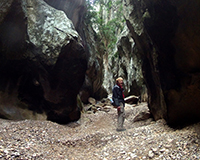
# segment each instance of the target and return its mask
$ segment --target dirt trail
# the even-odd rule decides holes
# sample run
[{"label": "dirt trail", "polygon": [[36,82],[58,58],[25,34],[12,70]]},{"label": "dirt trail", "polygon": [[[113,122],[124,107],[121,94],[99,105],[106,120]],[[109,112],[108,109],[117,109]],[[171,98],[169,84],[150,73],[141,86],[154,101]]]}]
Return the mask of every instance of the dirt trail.
[{"label": "dirt trail", "polygon": [[142,159],[200,159],[199,137],[200,125],[199,123],[184,128],[180,130],[176,130],[168,127],[163,119],[155,122],[150,118],[144,121],[134,122],[133,118],[138,112],[142,112],[141,108],[147,105],[143,103],[136,107],[129,105],[126,108],[126,113],[127,117],[124,125],[127,130],[122,132],[116,132],[116,126],[117,116],[115,107],[108,112],[99,111],[94,114],[83,114],[81,118],[78,122],[71,123],[67,125],[61,125],[47,121],[35,121],[31,120],[19,121],[12,121],[0,119],[1,123],[0,130],[0,158],[3,159],[38,159],[36,160],[45,159],[51,160],[49,159],[78,160],[119,160],[123,159],[127,160]]}]

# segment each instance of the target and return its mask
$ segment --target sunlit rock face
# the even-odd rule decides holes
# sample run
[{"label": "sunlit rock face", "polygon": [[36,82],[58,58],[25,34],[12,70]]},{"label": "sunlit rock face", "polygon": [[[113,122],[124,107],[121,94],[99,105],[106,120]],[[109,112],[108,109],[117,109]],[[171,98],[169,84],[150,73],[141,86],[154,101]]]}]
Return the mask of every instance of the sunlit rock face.
[{"label": "sunlit rock face", "polygon": [[11,119],[46,119],[60,123],[65,123],[80,119],[80,112],[77,106],[77,95],[84,81],[87,64],[84,48],[82,44],[81,39],[74,26],[65,13],[50,6],[43,1],[39,0],[22,0],[8,1],[1,1],[0,16],[0,99],[0,117]]},{"label": "sunlit rock face", "polygon": [[60,10],[64,11],[67,15],[72,21],[77,31],[81,37],[82,39],[82,43],[85,48],[87,60],[87,69],[85,77],[84,85],[82,87],[80,91],[80,96],[81,100],[85,103],[88,103],[88,99],[89,97],[93,97],[98,100],[107,97],[107,92],[103,85],[102,85],[104,77],[104,69],[103,58],[104,50],[101,44],[99,44],[100,39],[99,41],[97,38],[96,34],[92,28],[84,23],[84,17],[87,10],[86,7],[85,0],[45,0],[48,4]]},{"label": "sunlit rock face", "polygon": [[163,1],[159,0],[155,1],[133,1],[128,0],[124,1],[125,9],[125,14],[127,25],[142,57],[143,72],[149,95],[149,107],[155,119],[165,118],[169,124],[173,126],[180,125],[200,120],[200,100],[199,102],[200,92],[199,88],[200,80],[200,42],[199,25],[200,11],[199,13],[200,2],[197,0],[191,0],[193,1],[185,0],[180,2],[172,0]]},{"label": "sunlit rock face", "polygon": [[116,44],[116,49],[114,53],[110,56],[108,58],[108,62],[104,61],[104,66],[105,70],[104,77],[104,82],[103,84],[108,91],[108,92],[112,93],[112,89],[115,83],[115,79],[119,76],[123,77],[124,88],[125,92],[124,91],[125,96],[133,95],[138,96],[140,96],[142,101],[147,101],[147,90],[146,86],[144,82],[144,79],[142,71],[142,63],[141,56],[140,52],[137,51],[137,46],[136,46],[133,38],[130,33],[128,28],[124,26],[124,31],[118,36],[118,40]]},{"label": "sunlit rock face", "polygon": [[104,76],[104,63],[103,63],[105,59],[104,59],[103,55],[105,52],[103,45],[100,42],[100,40],[94,31],[90,26],[86,27],[85,28],[84,34],[86,45],[87,43],[87,50],[88,64],[88,68],[86,72],[86,78],[83,86],[80,92],[80,94],[81,98],[84,103],[88,103],[88,100],[89,96],[93,97],[98,100],[100,100],[103,98],[107,97],[108,94],[106,90],[102,84],[103,84]]},{"label": "sunlit rock face", "polygon": [[43,0],[51,6],[59,10],[61,10],[65,12],[70,20],[71,20],[77,30],[78,29],[81,33],[82,28],[79,28],[82,26],[82,22],[84,15],[84,14],[86,11],[85,4],[85,0]]}]

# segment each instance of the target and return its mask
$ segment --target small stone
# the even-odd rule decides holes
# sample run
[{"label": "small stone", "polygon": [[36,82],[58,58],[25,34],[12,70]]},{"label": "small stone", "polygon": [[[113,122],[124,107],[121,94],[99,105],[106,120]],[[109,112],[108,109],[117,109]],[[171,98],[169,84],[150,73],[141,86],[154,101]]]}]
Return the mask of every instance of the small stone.
[{"label": "small stone", "polygon": [[167,139],[167,141],[171,143],[173,140],[174,139]]},{"label": "small stone", "polygon": [[88,98],[88,102],[94,105],[96,104],[96,100],[94,98],[90,97]]},{"label": "small stone", "polygon": [[4,149],[4,153],[7,154],[10,152],[6,149]]},{"label": "small stone", "polygon": [[168,153],[170,152],[169,149],[166,149],[165,152]]},{"label": "small stone", "polygon": [[152,150],[150,150],[148,154],[149,158],[153,158],[154,156],[154,154]]},{"label": "small stone", "polygon": [[194,142],[194,143],[199,144],[197,143],[199,142],[197,138]]},{"label": "small stone", "polygon": [[158,149],[156,148],[151,148],[154,153],[158,151]]},{"label": "small stone", "polygon": [[168,144],[164,146],[166,147],[164,148],[171,148],[173,146],[169,144]]},{"label": "small stone", "polygon": [[132,153],[130,154],[131,158],[136,158],[138,156],[136,154]]},{"label": "small stone", "polygon": [[162,153],[166,151],[165,150],[167,149],[164,148],[160,149],[161,154]]},{"label": "small stone", "polygon": [[109,156],[109,154],[110,153],[104,152],[104,156]]},{"label": "small stone", "polygon": [[126,154],[126,152],[124,151],[119,152],[122,154]]},{"label": "small stone", "polygon": [[192,158],[195,159],[198,157],[195,155],[193,155]]}]

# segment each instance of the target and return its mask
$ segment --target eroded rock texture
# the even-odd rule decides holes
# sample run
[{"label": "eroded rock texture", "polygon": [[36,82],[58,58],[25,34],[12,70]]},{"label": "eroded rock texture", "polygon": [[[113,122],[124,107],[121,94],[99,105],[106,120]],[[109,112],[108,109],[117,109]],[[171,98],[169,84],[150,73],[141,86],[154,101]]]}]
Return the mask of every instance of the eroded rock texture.
[{"label": "eroded rock texture", "polygon": [[96,98],[94,99],[100,100],[103,98],[107,97],[108,94],[106,88],[101,84],[103,84],[103,80],[107,77],[104,77],[104,72],[105,72],[104,68],[105,68],[104,64],[104,60],[105,60],[103,56],[105,52],[103,45],[100,42],[100,40],[94,31],[91,26],[85,26],[84,33],[85,41],[87,45],[87,50],[88,64],[88,68],[86,72],[86,78],[83,86],[80,92],[80,94],[81,98],[84,103],[88,103],[88,99],[90,96]]},{"label": "eroded rock texture", "polygon": [[28,118],[39,119],[46,119],[60,123],[65,123],[80,119],[80,112],[77,106],[77,95],[83,83],[87,65],[84,48],[81,42],[81,38],[75,29],[73,24],[64,12],[56,9],[50,6],[41,0],[23,0],[9,1],[9,2],[2,0],[0,3],[0,13],[4,13],[0,15],[0,98],[0,116],[4,118],[15,119],[24,119]]},{"label": "eroded rock texture", "polygon": [[126,19],[127,25],[136,44],[139,52],[141,53],[143,61],[143,73],[147,85],[149,96],[149,107],[155,119],[165,118],[170,125],[178,125],[190,122],[199,121],[200,119],[200,100],[199,102],[200,92],[199,88],[200,80],[199,68],[200,56],[200,36],[199,32],[200,20],[199,22],[200,14],[199,10],[200,4],[199,0],[193,0],[175,1],[171,0],[163,1],[159,0],[145,1],[147,0],[139,1],[133,1],[127,0],[123,2],[126,7]]},{"label": "eroded rock texture", "polygon": [[72,20],[72,22],[76,29],[78,30],[79,34],[82,32],[82,28],[81,28],[83,24],[82,22],[84,15],[84,14],[86,11],[85,4],[85,0],[43,0],[47,3],[53,7],[59,10],[61,10],[65,12],[70,20]]},{"label": "eroded rock texture", "polygon": [[86,8],[85,0],[45,0],[48,4],[60,10],[63,10],[72,21],[77,31],[82,38],[82,43],[85,48],[87,60],[87,69],[85,77],[84,85],[82,87],[80,91],[80,96],[81,100],[85,103],[88,103],[88,98],[92,96],[93,97],[99,100],[103,98],[107,97],[107,93],[106,89],[102,86],[104,78],[104,72],[103,59],[104,49],[101,44],[97,43],[100,41],[97,37],[96,34],[92,28],[85,23],[84,22],[85,18]]},{"label": "eroded rock texture", "polygon": [[130,32],[126,25],[123,32],[118,36],[118,40],[116,44],[116,48],[115,52],[111,55],[108,56],[107,64],[105,59],[104,62],[104,66],[105,70],[104,77],[104,84],[103,84],[110,94],[111,92],[112,94],[112,89],[114,84],[116,83],[115,80],[118,76],[123,77],[124,81],[125,96],[133,95],[140,96],[142,101],[147,101],[147,90],[146,86],[144,82],[144,79],[142,71],[142,58],[141,53],[137,51],[137,47],[135,42],[133,38],[130,33]]}]

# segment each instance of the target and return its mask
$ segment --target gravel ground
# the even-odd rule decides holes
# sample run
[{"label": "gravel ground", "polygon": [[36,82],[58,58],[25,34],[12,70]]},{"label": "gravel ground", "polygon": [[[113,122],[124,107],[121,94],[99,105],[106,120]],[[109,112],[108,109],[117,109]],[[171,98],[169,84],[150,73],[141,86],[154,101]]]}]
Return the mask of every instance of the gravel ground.
[{"label": "gravel ground", "polygon": [[168,127],[164,120],[154,121],[150,118],[143,121],[133,122],[133,116],[139,108],[146,106],[145,102],[136,107],[129,105],[126,108],[127,118],[125,122],[126,131],[120,132],[116,132],[116,122],[117,120],[116,109],[113,108],[108,112],[99,111],[94,114],[83,114],[79,121],[65,125],[61,125],[48,121],[36,121],[32,120],[14,121],[0,119],[1,124],[0,129],[0,159],[15,159],[19,160],[34,159],[38,160],[43,159],[54,160],[52,159],[75,160],[117,160],[158,159],[168,160],[175,159],[200,159],[199,137],[200,131],[200,123],[195,124],[178,130]]}]

